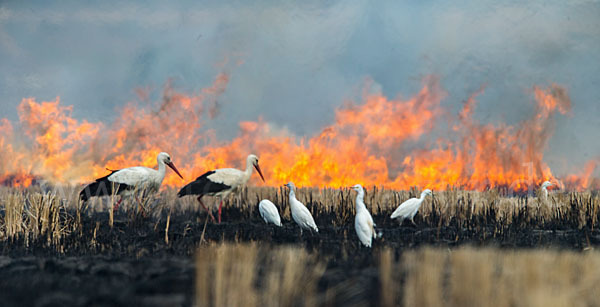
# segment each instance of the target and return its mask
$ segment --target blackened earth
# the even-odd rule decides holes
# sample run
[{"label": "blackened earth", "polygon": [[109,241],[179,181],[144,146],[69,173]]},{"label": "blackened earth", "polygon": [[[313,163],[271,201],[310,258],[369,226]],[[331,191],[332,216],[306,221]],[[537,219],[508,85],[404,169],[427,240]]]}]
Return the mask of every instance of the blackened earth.
[{"label": "blackened earth", "polygon": [[183,212],[170,214],[169,243],[165,243],[166,212],[149,217],[133,216],[121,211],[116,214],[113,228],[108,227],[108,213],[95,213],[83,217],[83,229],[73,232],[63,240],[63,248],[61,252],[44,240],[29,243],[27,248],[23,239],[0,243],[0,301],[2,306],[188,306],[193,304],[194,290],[194,254],[203,239],[207,242],[241,242],[256,241],[260,244],[304,246],[308,251],[318,253],[327,263],[327,269],[319,284],[319,291],[334,290],[336,306],[368,301],[375,304],[378,300],[378,281],[377,254],[384,246],[393,248],[398,259],[405,250],[425,245],[448,247],[461,245],[529,248],[547,247],[579,250],[600,244],[600,232],[588,228],[578,229],[567,222],[536,227],[517,222],[502,227],[484,219],[460,224],[452,222],[446,227],[430,218],[426,221],[416,216],[417,227],[408,222],[400,226],[383,214],[373,216],[384,237],[374,242],[373,250],[359,246],[351,217],[343,226],[332,226],[333,216],[323,215],[316,216],[319,234],[305,233],[301,236],[298,228],[292,221],[284,220],[281,228],[265,224],[255,211],[249,217],[232,208],[223,212],[223,223],[218,225],[207,222],[204,234],[205,214]]}]

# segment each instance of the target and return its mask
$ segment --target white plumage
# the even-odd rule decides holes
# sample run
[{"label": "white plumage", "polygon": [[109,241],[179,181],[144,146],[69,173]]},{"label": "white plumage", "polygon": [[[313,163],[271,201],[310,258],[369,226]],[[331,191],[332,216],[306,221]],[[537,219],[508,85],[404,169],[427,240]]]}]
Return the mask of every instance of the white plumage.
[{"label": "white plumage", "polygon": [[[121,195],[130,195],[135,188],[144,188],[153,191],[157,191],[160,187],[165,176],[167,165],[171,168],[181,177],[181,175],[171,160],[170,155],[162,151],[157,157],[158,170],[141,166],[125,168],[120,170],[113,171],[110,175],[100,178],[85,187],[80,193],[80,197],[84,202],[91,197],[110,195],[114,193]],[[113,192],[113,187],[118,190]]]},{"label": "white plumage", "polygon": [[263,218],[266,224],[271,223],[281,227],[282,226],[280,216],[277,207],[269,200],[265,199],[259,202],[259,211],[262,218]]},{"label": "white plumage", "polygon": [[[214,183],[218,183],[223,184],[230,187],[230,188],[215,193],[211,196],[223,197],[224,199],[229,194],[237,191],[244,187],[249,180],[252,173],[253,161],[249,161],[246,166],[246,170],[242,171],[238,169],[232,168],[223,168],[214,170],[214,173],[206,177]],[[260,173],[260,174],[262,178],[262,173]]]},{"label": "white plumage", "polygon": [[131,186],[135,186],[158,190],[161,185],[166,173],[166,165],[171,168],[181,177],[171,160],[170,155],[162,151],[157,157],[158,170],[141,166],[125,168],[117,171],[110,175],[107,179],[112,182]]},{"label": "white plumage", "polygon": [[155,189],[157,190],[161,185],[165,175],[165,169],[164,164],[159,164],[159,171],[150,168],[139,166],[122,169],[110,175],[107,179],[112,182],[121,184],[125,184],[131,186],[138,186],[148,188],[153,190]]},{"label": "white plumage", "polygon": [[542,183],[541,188],[543,192],[544,197],[547,198],[549,193],[547,189],[549,187],[553,185],[554,184],[549,181],[546,181]]},{"label": "white plumage", "polygon": [[303,203],[297,200],[295,196],[295,187],[293,183],[289,182],[286,186],[290,188],[289,199],[291,214],[293,219],[299,226],[301,230],[308,230],[318,232],[318,228],[310,212]]},{"label": "white plumage", "polygon": [[359,183],[351,188],[357,192],[356,202],[355,229],[358,237],[361,243],[366,246],[370,248],[372,244],[372,240],[377,237],[375,229],[375,224],[372,217],[370,213],[367,209],[364,203],[364,191],[363,187]]},{"label": "white plumage", "polygon": [[404,202],[392,213],[391,219],[400,218],[399,222],[402,223],[403,220],[408,218],[412,223],[416,225],[414,221],[414,217],[418,211],[422,203],[427,195],[432,195],[432,190],[426,189],[421,193],[420,198],[413,198],[409,199]]}]

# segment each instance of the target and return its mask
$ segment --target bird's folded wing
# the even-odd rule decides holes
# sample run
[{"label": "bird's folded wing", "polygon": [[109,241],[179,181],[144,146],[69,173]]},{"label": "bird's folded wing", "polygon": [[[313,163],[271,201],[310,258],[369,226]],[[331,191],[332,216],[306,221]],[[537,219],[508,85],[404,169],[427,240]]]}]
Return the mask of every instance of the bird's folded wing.
[{"label": "bird's folded wing", "polygon": [[235,186],[240,179],[243,175],[243,172],[237,169],[229,168],[219,169],[214,171],[214,173],[208,175],[207,178],[211,181],[217,183],[221,183],[230,186]]},{"label": "bird's folded wing", "polygon": [[137,185],[142,184],[149,180],[152,174],[151,173],[152,171],[156,172],[157,171],[144,167],[133,167],[129,168],[126,168],[118,171],[109,176],[108,180],[112,182],[134,186]]},{"label": "bird's folded wing", "polygon": [[359,215],[358,217],[357,215],[358,222],[356,226],[357,226],[357,230],[366,236],[369,237],[371,236],[373,228],[373,224],[372,223],[368,218],[368,216],[364,215]]},{"label": "bird's folded wing", "polygon": [[267,205],[265,207],[267,214],[268,214],[274,218],[278,216],[279,216],[279,214],[277,208],[273,205]]},{"label": "bird's folded wing", "polygon": [[414,198],[413,198],[404,202],[393,212],[392,217],[392,218],[403,217],[407,216],[412,210],[414,210],[415,205],[418,203],[418,199]]}]

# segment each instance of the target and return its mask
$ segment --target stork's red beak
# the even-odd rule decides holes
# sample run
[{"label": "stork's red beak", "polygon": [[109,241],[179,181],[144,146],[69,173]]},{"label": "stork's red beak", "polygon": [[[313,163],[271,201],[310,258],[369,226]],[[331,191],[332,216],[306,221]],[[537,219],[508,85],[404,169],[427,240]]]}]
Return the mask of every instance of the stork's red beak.
[{"label": "stork's red beak", "polygon": [[170,163],[166,163],[168,167],[169,166],[181,179],[183,179],[182,175],[179,172],[175,166],[172,162],[168,162]]},{"label": "stork's red beak", "polygon": [[258,164],[254,164],[255,169],[256,169],[260,176],[263,182],[265,182],[265,180],[259,165]]}]

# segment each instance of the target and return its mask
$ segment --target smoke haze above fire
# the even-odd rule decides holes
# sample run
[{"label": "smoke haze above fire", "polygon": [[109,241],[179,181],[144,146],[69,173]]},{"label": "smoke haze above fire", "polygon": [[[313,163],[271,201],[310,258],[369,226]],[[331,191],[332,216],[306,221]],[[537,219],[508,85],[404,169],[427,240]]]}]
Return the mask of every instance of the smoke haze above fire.
[{"label": "smoke haze above fire", "polygon": [[[380,94],[390,100],[407,101],[421,93],[428,75],[439,77],[439,90],[434,91],[430,110],[439,112],[433,119],[441,121],[462,111],[463,103],[479,91],[473,117],[479,124],[516,125],[535,117],[537,88],[549,93],[558,88],[567,92],[571,103],[569,112],[555,111],[548,114],[552,130],[545,146],[543,160],[556,176],[577,172],[590,160],[600,156],[600,74],[600,4],[596,1],[568,1],[497,4],[492,1],[423,4],[350,2],[310,3],[297,6],[272,2],[190,3],[185,4],[100,2],[96,3],[62,2],[58,4],[12,2],[0,4],[0,91],[1,117],[17,122],[23,98],[34,97],[36,102],[60,100],[60,106],[73,106],[70,116],[76,120],[111,125],[129,102],[139,100],[141,104],[160,101],[166,84],[175,91],[193,97],[202,96],[211,87],[218,92],[215,98],[203,98],[206,118],[194,128],[202,130],[214,129],[217,140],[228,141],[238,136],[239,122],[268,122],[271,127],[284,127],[290,135],[312,137],[347,114],[336,110],[349,101],[363,103],[365,92]],[[449,125],[437,125],[429,134],[419,131],[413,145],[408,141],[405,146],[432,145]],[[94,171],[99,172],[104,165],[97,165]],[[103,156],[99,161],[115,161]]]}]

